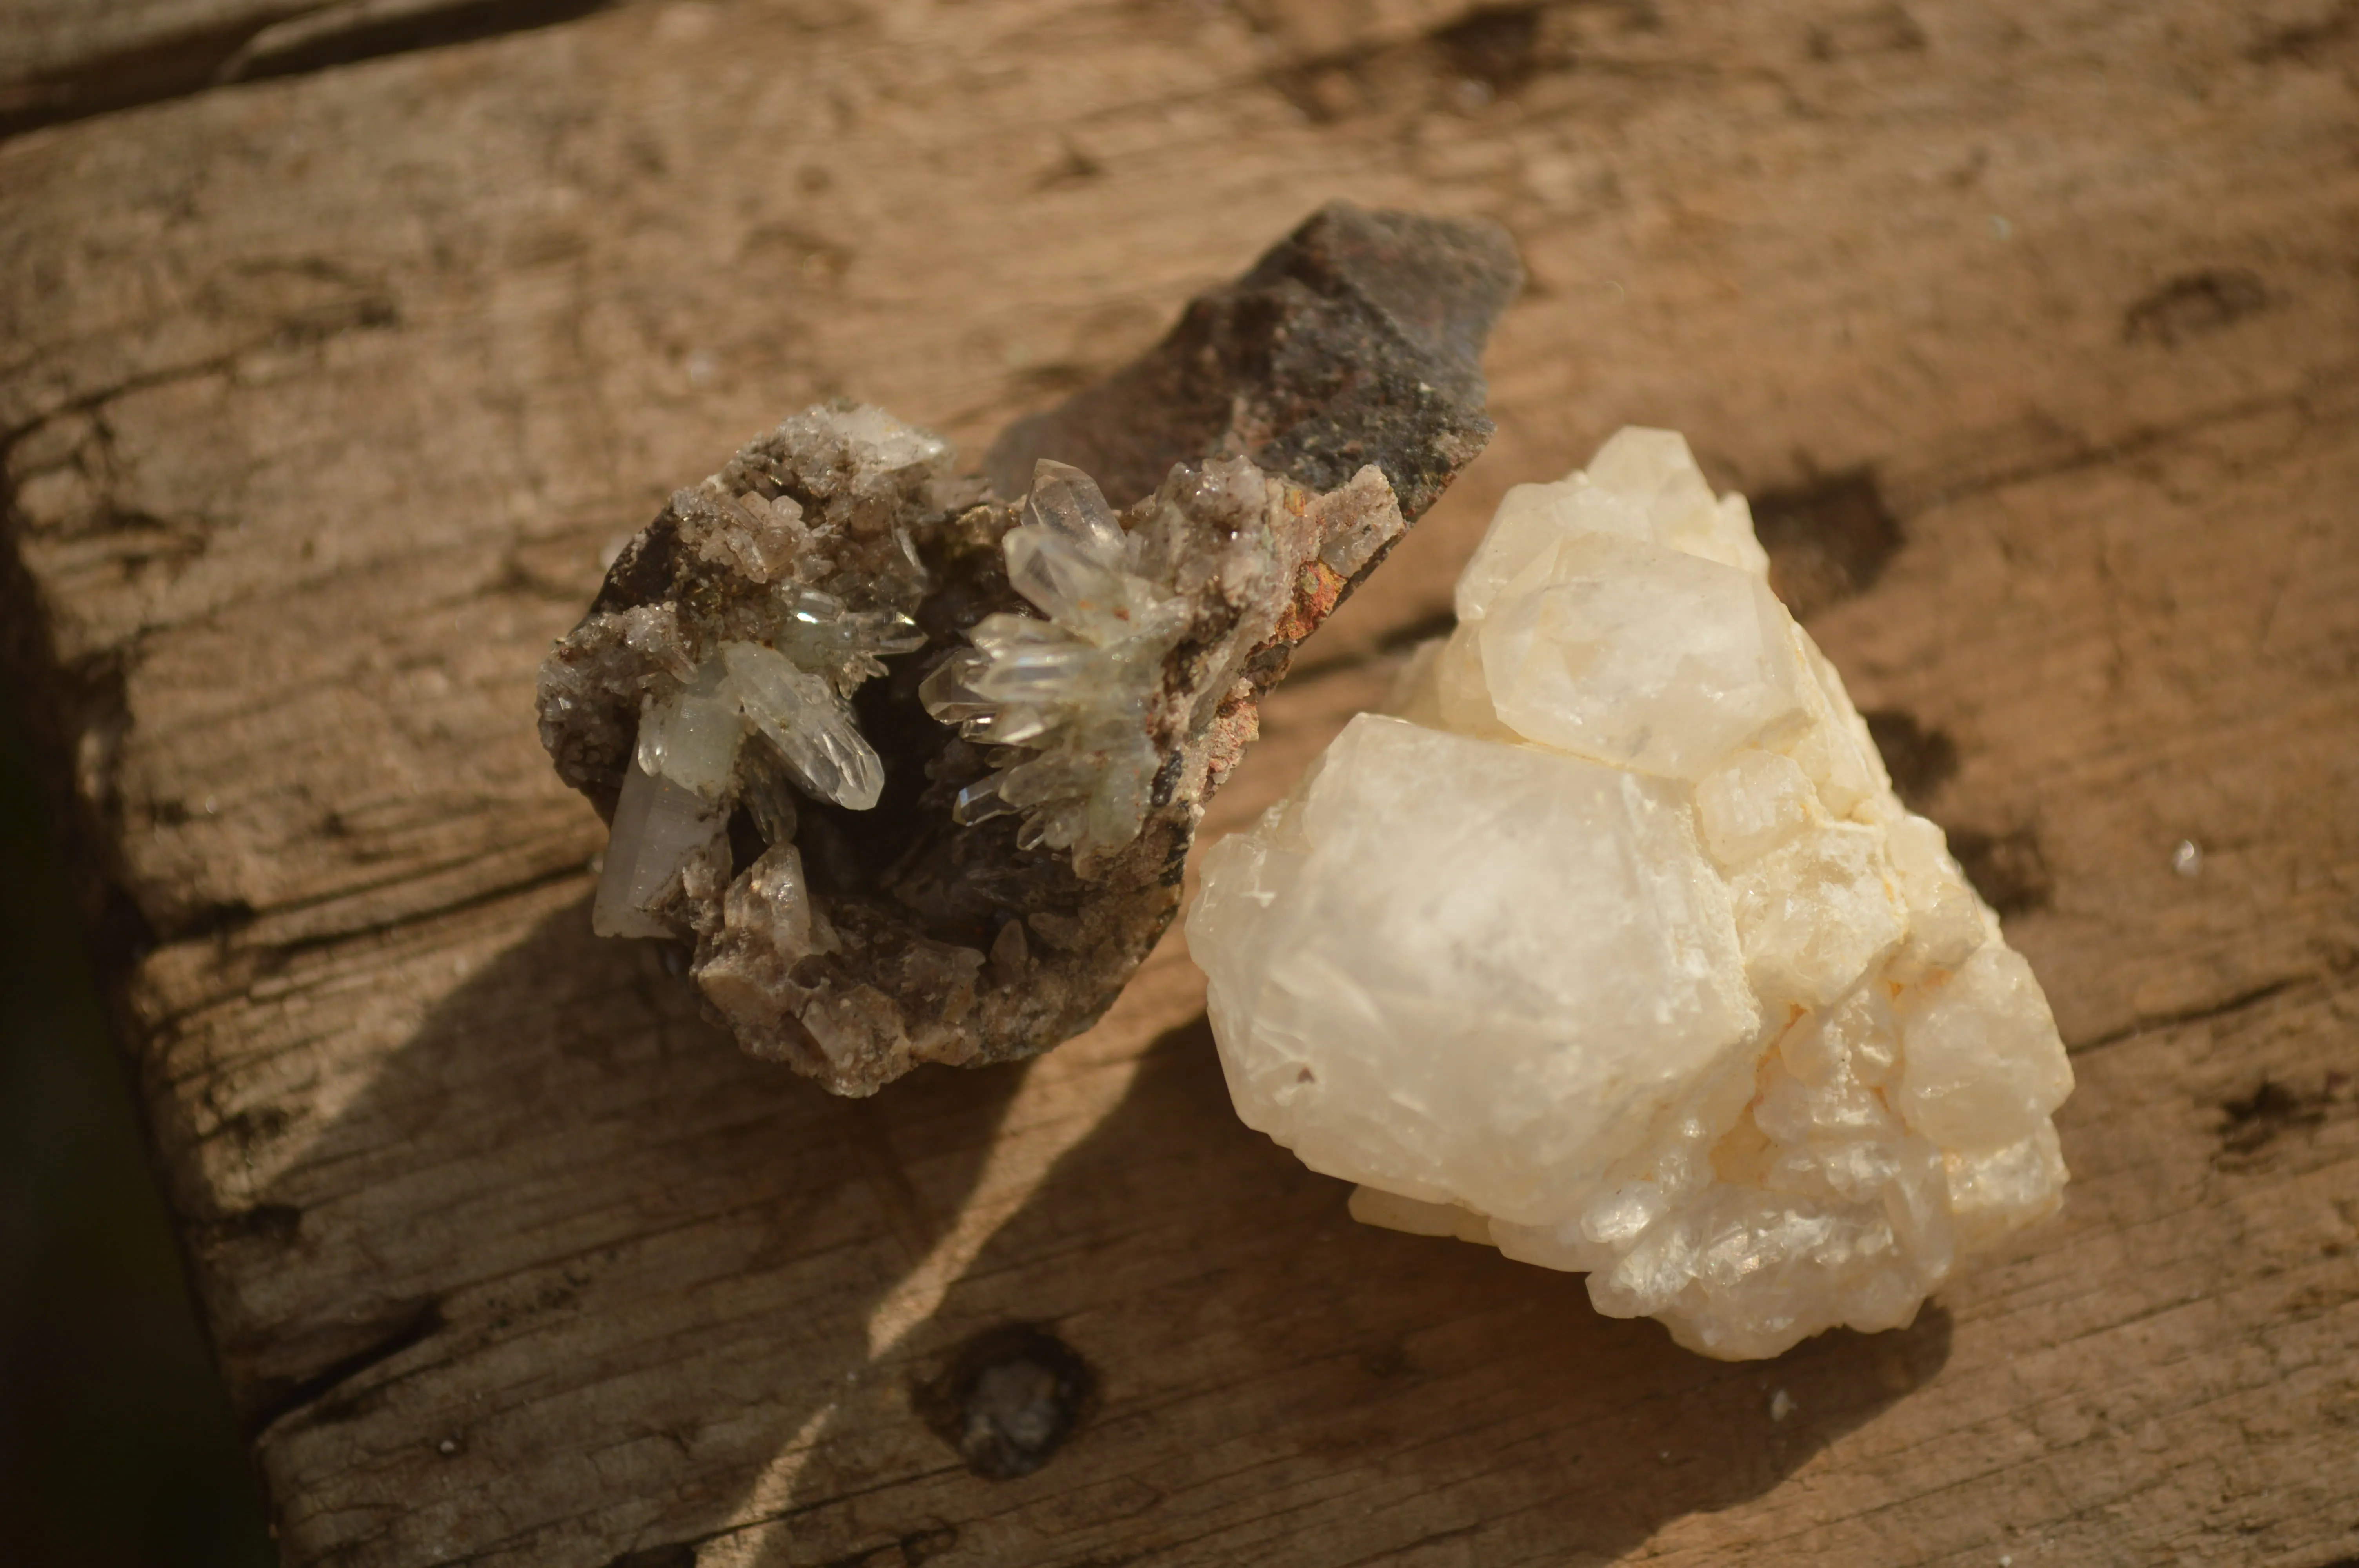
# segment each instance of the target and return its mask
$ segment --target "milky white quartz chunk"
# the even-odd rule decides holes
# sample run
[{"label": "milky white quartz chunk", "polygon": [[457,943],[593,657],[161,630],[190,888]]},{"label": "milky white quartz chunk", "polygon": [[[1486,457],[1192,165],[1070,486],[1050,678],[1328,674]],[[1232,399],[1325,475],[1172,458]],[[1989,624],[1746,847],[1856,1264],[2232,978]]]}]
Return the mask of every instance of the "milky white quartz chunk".
[{"label": "milky white quartz chunk", "polygon": [[1940,828],[1901,807],[1838,676],[1774,596],[1742,496],[1714,497],[1678,435],[1629,429],[1565,481],[1511,490],[1458,588],[1459,630],[1416,654],[1387,715],[1360,715],[1256,828],[1212,848],[1187,930],[1240,1116],[1320,1170],[1360,1184],[1351,1207],[1364,1222],[1486,1242],[1516,1259],[1583,1272],[1601,1312],[1660,1317],[1683,1346],[1723,1358],[1771,1356],[1825,1328],[1903,1326],[1957,1260],[2055,1210],[2066,1175],[2050,1116],[2071,1088],[2071,1074],[2039,985],[1949,857]]}]

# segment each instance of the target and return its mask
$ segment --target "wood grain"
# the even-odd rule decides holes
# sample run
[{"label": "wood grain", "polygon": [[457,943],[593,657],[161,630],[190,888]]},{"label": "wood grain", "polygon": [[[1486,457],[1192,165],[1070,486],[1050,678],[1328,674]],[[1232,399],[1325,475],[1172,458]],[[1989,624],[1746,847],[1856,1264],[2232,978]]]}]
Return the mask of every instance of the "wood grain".
[{"label": "wood grain", "polygon": [[[184,97],[0,143],[0,428],[8,489],[0,608],[11,680],[71,800],[159,1164],[290,1563],[1700,1563],[2335,1564],[2359,1547],[2359,24],[2333,5],[1575,0],[1502,12],[1440,4],[688,0]],[[855,1106],[735,1056],[654,952],[587,935],[594,819],[550,775],[529,727],[532,670],[595,586],[601,548],[758,427],[827,395],[875,399],[977,451],[1000,425],[1136,352],[1184,300],[1332,196],[1503,221],[1535,278],[1494,345],[1495,447],[1312,645],[1215,818],[1243,822],[1383,685],[1403,632],[1430,622],[1501,490],[1569,467],[1622,422],[1686,429],[1712,473],[1781,518],[1779,566],[1861,702],[1917,747],[1920,799],[1977,850],[2077,1052],[2066,1213],[1892,1336],[1829,1336],[1765,1366],[1718,1367],[1587,1309],[1579,1281],[1347,1223],[1342,1194],[1234,1122],[1176,940],[1098,1030],[1027,1070],[923,1074]],[[1037,1475],[984,1480],[917,1417],[909,1393],[973,1334],[1014,1321],[1046,1325],[1096,1370],[1096,1413]]]}]

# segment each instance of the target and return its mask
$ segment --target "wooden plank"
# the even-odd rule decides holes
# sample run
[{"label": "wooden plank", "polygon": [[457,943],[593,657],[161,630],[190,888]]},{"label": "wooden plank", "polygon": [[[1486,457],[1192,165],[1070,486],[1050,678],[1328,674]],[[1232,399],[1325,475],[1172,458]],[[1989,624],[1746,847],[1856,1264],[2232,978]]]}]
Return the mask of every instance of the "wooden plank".
[{"label": "wooden plank", "polygon": [[[727,1],[607,13],[568,27],[206,94],[0,145],[0,429],[6,437],[5,640],[118,912],[123,1024],[226,1373],[251,1426],[293,1563],[1013,1562],[1586,1562],[2321,1563],[2359,1552],[2359,1252],[2351,1022],[2359,1003],[2359,122],[2352,28],[2319,7],[1561,4],[1490,22],[1414,5],[1177,12],[1086,0],[787,10]],[[1765,1368],[1714,1367],[1586,1309],[1577,1281],[1348,1225],[1340,1193],[1234,1123],[1175,941],[1099,1030],[1027,1071],[925,1075],[852,1106],[734,1056],[654,955],[587,936],[592,818],[549,775],[528,726],[532,668],[595,584],[599,548],[781,410],[850,392],[942,428],[964,447],[1149,342],[1178,304],[1332,194],[1506,222],[1535,276],[1494,352],[1495,447],[1307,654],[1218,815],[1242,822],[1386,679],[1388,641],[1433,614],[1500,490],[1564,468],[1625,420],[1687,428],[1717,478],[1774,499],[1787,570],[1861,701],[1916,741],[1930,808],[1981,840],[2080,1059],[2067,1214],[1897,1336],[1831,1336]],[[912,1411],[909,1390],[974,1331],[1043,1321],[1097,1369],[1096,1415],[1037,1476],[980,1479]]]}]

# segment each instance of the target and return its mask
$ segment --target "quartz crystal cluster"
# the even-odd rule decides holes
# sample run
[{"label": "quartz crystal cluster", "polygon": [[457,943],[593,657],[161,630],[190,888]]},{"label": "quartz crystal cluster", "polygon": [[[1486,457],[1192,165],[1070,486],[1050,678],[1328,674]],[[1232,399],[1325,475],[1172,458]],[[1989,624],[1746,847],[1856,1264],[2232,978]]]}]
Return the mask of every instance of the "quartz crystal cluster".
[{"label": "quartz crystal cluster", "polygon": [[622,551],[587,614],[542,666],[539,731],[558,770],[613,823],[591,918],[601,934],[678,940],[705,1001],[750,1053],[788,1063],[842,1094],[867,1094],[922,1061],[970,1065],[1035,1054],[1088,1026],[1169,925],[1201,806],[1255,735],[1256,705],[1301,640],[1370,569],[1488,437],[1479,349],[1520,276],[1504,235],[1487,227],[1335,206],[1317,213],[1234,283],[1199,297],[1166,341],[1101,384],[1011,427],[985,457],[986,475],[960,475],[949,445],[873,407],[836,403],[791,416],[670,502]]},{"label": "quartz crystal cluster", "polygon": [[2055,1210],[2066,1175],[2051,1117],[2073,1079],[2040,987],[1948,853],[1940,828],[1902,808],[1836,673],[1772,593],[1742,496],[1714,497],[1677,434],[1627,428],[1565,481],[1512,489],[1457,587],[1457,631],[1417,651],[1386,713],[1355,718],[1287,800],[1202,858],[1202,891],[1187,926],[1238,1112],[1316,1169],[1359,1183],[1351,1207],[1364,1222],[1485,1242],[1515,1259],[1585,1273],[1599,1311],[1661,1318],[1681,1345],[1724,1359],[1771,1356],[1827,1327],[1899,1327],[1966,1255]]},{"label": "quartz crystal cluster", "polygon": [[[951,814],[962,824],[1016,812],[1026,816],[1016,842],[1070,850],[1082,867],[1131,840],[1145,817],[1158,760],[1147,713],[1168,656],[1191,622],[1186,600],[1152,579],[1144,555],[1169,556],[1158,531],[1125,532],[1093,481],[1076,468],[1040,459],[1019,525],[1004,535],[1003,547],[1009,581],[1039,614],[993,613],[968,631],[973,645],[938,666],[920,689],[929,711],[972,741],[1016,749],[1019,756],[959,792]],[[1215,479],[1236,488],[1247,510],[1259,510],[1264,480],[1250,464],[1237,463]],[[1180,514],[1158,508],[1152,521]]]},{"label": "quartz crystal cluster", "polygon": [[768,849],[767,882],[799,891],[803,872],[794,844],[798,797],[866,811],[882,795],[884,769],[848,701],[864,682],[885,672],[884,657],[924,645],[912,617],[925,580],[912,545],[892,526],[906,503],[938,483],[951,454],[947,445],[871,407],[813,409],[788,420],[700,486],[675,494],[658,529],[634,541],[617,572],[687,579],[690,590],[665,601],[594,613],[544,668],[540,700],[544,734],[563,772],[569,763],[597,783],[624,729],[612,710],[617,693],[636,702],[592,922],[601,935],[663,936],[688,924],[686,906],[730,882],[729,809],[741,803]]}]

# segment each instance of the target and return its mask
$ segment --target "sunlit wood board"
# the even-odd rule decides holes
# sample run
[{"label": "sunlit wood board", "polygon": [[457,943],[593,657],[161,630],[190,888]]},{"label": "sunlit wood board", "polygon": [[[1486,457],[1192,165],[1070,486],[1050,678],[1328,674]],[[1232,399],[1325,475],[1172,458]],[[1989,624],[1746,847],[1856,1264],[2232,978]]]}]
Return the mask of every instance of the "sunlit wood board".
[{"label": "sunlit wood board", "polygon": [[[2359,12],[2329,5],[1605,0],[1475,13],[1445,4],[684,0],[180,95],[0,142],[0,608],[10,683],[63,790],[159,1167],[289,1564],[2338,1564],[2359,1560]],[[1788,587],[2041,974],[2075,1056],[2066,1211],[1887,1336],[1829,1336],[1767,1365],[1714,1365],[1589,1309],[1579,1280],[1349,1223],[1343,1192],[1234,1121],[1176,935],[1101,1027],[1028,1069],[924,1073],[855,1104],[737,1055],[654,950],[589,935],[595,816],[549,773],[530,724],[534,667],[594,589],[602,550],[752,432],[822,396],[872,399],[977,451],[995,429],[1151,343],[1182,303],[1333,197],[1501,221],[1532,274],[1490,355],[1496,441],[1376,579],[1310,645],[1210,830],[1245,821],[1384,684],[1509,483],[1562,473],[1624,422],[1684,429],[1716,481],[1754,494]],[[918,1409],[962,1344],[1017,1323],[1070,1346],[1095,1383],[1077,1433],[1027,1477],[973,1475]]]}]

